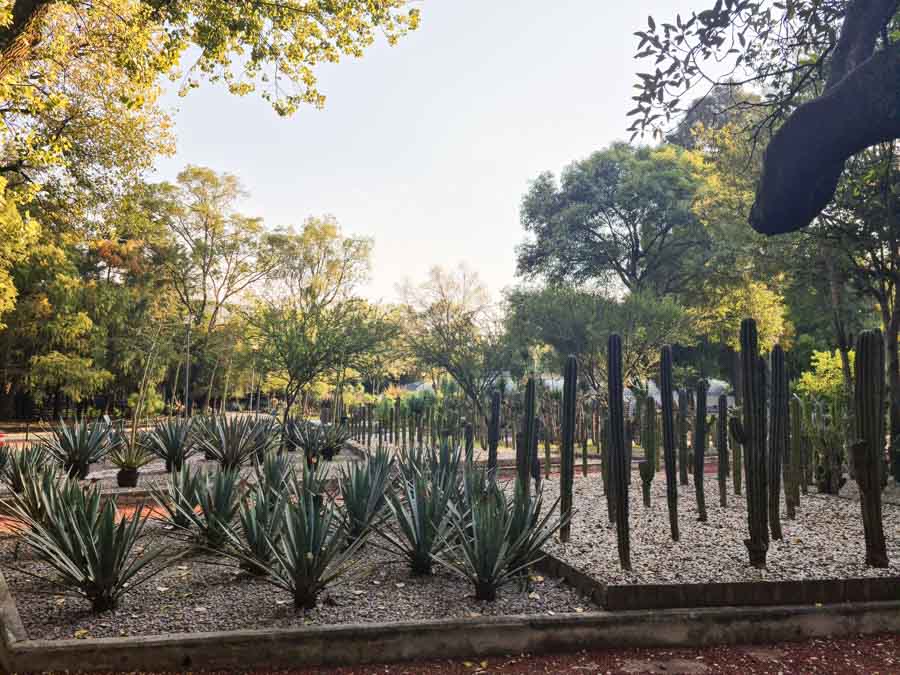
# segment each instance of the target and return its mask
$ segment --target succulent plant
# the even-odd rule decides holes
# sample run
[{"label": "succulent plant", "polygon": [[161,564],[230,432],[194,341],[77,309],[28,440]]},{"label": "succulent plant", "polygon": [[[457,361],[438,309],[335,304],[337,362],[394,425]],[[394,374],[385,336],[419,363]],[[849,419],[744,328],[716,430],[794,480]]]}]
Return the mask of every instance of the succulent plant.
[{"label": "succulent plant", "polygon": [[91,464],[98,462],[106,456],[110,448],[111,426],[108,421],[96,421],[91,423],[77,419],[70,425],[61,420],[42,441],[43,447],[47,454],[61,464],[69,476],[82,479],[87,477]]},{"label": "succulent plant", "polygon": [[146,448],[152,453],[164,461],[166,472],[179,471],[183,465],[196,449],[195,440],[192,431],[193,423],[191,418],[183,418],[171,417],[155,424],[144,439]]},{"label": "succulent plant", "polygon": [[575,452],[577,376],[577,358],[570,354],[566,361],[564,376],[562,411],[562,433],[560,453],[560,499],[561,517],[564,523],[560,531],[560,539],[563,543],[569,540],[571,516],[573,505],[573,491]]},{"label": "succulent plant", "polygon": [[631,570],[627,472],[624,436],[624,411],[622,365],[622,341],[619,335],[613,334],[609,336],[607,353],[608,365],[607,372],[609,412],[610,477],[609,482],[615,504],[615,517],[619,558],[622,569]]},{"label": "succulent plant", "polygon": [[667,345],[662,348],[660,364],[660,389],[662,416],[662,427],[667,500],[671,536],[674,541],[678,541],[680,536],[678,521],[678,491],[677,480],[675,426],[673,403],[673,384],[672,369],[673,363],[671,346]]}]

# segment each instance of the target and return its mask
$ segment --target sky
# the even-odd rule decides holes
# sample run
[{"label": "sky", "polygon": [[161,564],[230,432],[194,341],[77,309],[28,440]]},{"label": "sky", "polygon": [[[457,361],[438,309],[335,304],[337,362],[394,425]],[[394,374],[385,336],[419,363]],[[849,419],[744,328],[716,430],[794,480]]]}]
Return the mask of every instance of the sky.
[{"label": "sky", "polygon": [[328,96],[324,109],[303,108],[288,119],[280,117],[258,96],[234,97],[219,85],[206,84],[182,97],[169,90],[162,103],[172,112],[177,138],[177,154],[157,161],[157,180],[172,180],[187,163],[237,175],[250,195],[239,207],[245,215],[261,216],[269,226],[301,225],[307,216],[332,214],[346,233],[374,238],[371,279],[360,292],[372,300],[395,301],[400,283],[424,281],[432,265],[451,267],[463,262],[477,272],[495,297],[515,282],[515,249],[525,236],[519,220],[519,205],[531,181],[545,170],[558,174],[565,166],[617,140],[626,140],[636,71],[649,65],[634,61],[636,42],[633,32],[646,26],[648,13],[666,22],[699,6],[696,0],[423,0],[421,27],[392,48],[382,39],[362,57],[318,69],[319,89]]}]

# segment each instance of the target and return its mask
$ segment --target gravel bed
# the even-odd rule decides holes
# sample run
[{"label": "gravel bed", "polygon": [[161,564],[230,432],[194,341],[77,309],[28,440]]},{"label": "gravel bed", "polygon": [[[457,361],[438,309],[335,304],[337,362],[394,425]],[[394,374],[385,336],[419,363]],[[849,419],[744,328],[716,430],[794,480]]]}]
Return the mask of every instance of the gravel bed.
[{"label": "gravel bed", "polygon": [[[697,583],[765,580],[796,580],[900,575],[900,506],[885,504],[883,509],[885,534],[890,565],[887,569],[868,568],[865,564],[865,550],[862,519],[858,502],[826,495],[802,496],[796,520],[786,520],[782,501],[782,520],[783,540],[770,542],[766,570],[758,570],[750,566],[744,540],[748,536],[746,497],[734,495],[729,481],[728,507],[720,508],[716,477],[706,475],[705,486],[708,522],[697,522],[694,485],[680,486],[678,497],[680,542],[673,542],[670,537],[664,475],[659,472],[652,483],[651,508],[643,507],[640,479],[634,476],[629,492],[632,572],[622,571],[619,567],[615,526],[609,526],[600,476],[575,477],[573,492],[575,509],[570,542],[549,541],[545,548],[550,553],[606,583]],[[552,503],[558,494],[558,481],[554,479],[545,485],[545,502]]]},{"label": "gravel bed", "polygon": [[[94,615],[84,599],[54,594],[53,588],[12,568],[45,575],[46,566],[30,557],[30,552],[23,547],[18,560],[14,560],[15,539],[0,540],[0,563],[29,637],[53,639],[108,637],[259,628],[419,620],[519,614],[548,614],[597,610],[591,601],[560,580],[534,575],[527,590],[514,583],[501,588],[494,603],[475,601],[469,582],[436,565],[432,577],[412,577],[404,561],[370,543],[360,551],[355,569],[323,592],[315,609],[297,612],[288,593],[239,571],[227,558],[189,557],[175,562],[145,584],[125,595],[118,610]],[[160,524],[150,523],[146,530],[144,546],[184,546],[167,536]]]}]

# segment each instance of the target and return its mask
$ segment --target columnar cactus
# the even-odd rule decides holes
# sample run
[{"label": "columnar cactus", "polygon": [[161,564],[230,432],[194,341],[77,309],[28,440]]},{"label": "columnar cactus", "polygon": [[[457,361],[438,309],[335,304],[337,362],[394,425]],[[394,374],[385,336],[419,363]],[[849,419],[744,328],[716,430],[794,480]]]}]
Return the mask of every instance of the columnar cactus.
[{"label": "columnar cactus", "polygon": [[740,496],[742,493],[743,462],[742,453],[742,444],[736,438],[732,432],[730,424],[729,425],[729,433],[731,438],[732,458],[732,479],[734,494]]},{"label": "columnar cactus", "polygon": [[525,390],[522,438],[522,442],[517,445],[517,466],[518,476],[526,490],[530,492],[530,477],[532,473],[532,460],[533,448],[536,448],[537,432],[535,421],[536,394],[534,377],[528,379]]},{"label": "columnar cactus", "polygon": [[374,410],[372,404],[367,404],[365,407],[366,429],[366,447],[371,450],[372,444],[372,439],[374,428]]},{"label": "columnar cactus", "polygon": [[588,427],[586,417],[586,411],[582,405],[581,412],[582,421],[581,426],[581,436],[580,440],[581,444],[582,464],[582,472],[584,476],[587,476],[588,462],[588,440],[589,436],[588,431]]},{"label": "columnar cactus", "polygon": [[718,415],[716,424],[718,481],[720,504],[723,508],[727,507],[727,479],[729,471],[728,422],[728,400],[726,394],[721,394],[718,399]]},{"label": "columnar cactus", "polygon": [[[657,460],[656,456],[658,443],[656,431],[656,409],[655,402],[652,396],[648,395],[644,398],[644,407],[642,416],[643,426],[641,433],[641,442],[644,450],[645,458],[639,465],[639,472],[642,484],[642,492],[644,505],[648,508],[651,504],[651,485],[655,474]],[[630,462],[626,451],[626,465],[630,467]]]},{"label": "columnar cactus", "polygon": [[885,435],[884,406],[884,344],[881,331],[862,331],[857,338],[855,358],[855,386],[854,390],[856,441],[851,447],[861,503],[866,549],[866,564],[873,567],[889,567],[883,527],[881,492]]},{"label": "columnar cactus", "polygon": [[791,397],[789,406],[790,440],[786,464],[784,468],[785,494],[786,513],[788,518],[792,520],[796,518],[796,510],[800,502],[800,487],[802,467],[802,445],[803,441],[801,428],[802,416],[802,403],[796,395]]},{"label": "columnar cactus", "polygon": [[615,503],[618,550],[621,567],[625,570],[631,570],[630,549],[629,510],[627,472],[631,468],[626,466],[624,435],[624,414],[622,356],[622,343],[620,335],[612,334],[609,338],[607,351],[608,365],[607,371],[609,410],[610,482]]},{"label": "columnar cactus", "polygon": [[741,348],[742,421],[732,417],[732,432],[736,439],[744,448],[744,461],[747,483],[746,490],[749,536],[745,541],[751,565],[757,568],[765,568],[769,540],[767,523],[766,456],[766,375],[765,364],[759,356],[757,328],[754,319],[742,320],[740,335]]},{"label": "columnar cactus", "polygon": [[575,356],[571,355],[567,359],[564,372],[561,430],[560,465],[560,505],[563,524],[560,530],[560,539],[563,543],[569,540],[570,532],[570,519],[573,503],[574,455],[575,448],[577,363]]},{"label": "columnar cactus", "polygon": [[499,391],[494,391],[491,400],[491,406],[490,419],[488,427],[488,470],[495,473],[497,466],[497,452],[500,436],[501,399],[501,395]]},{"label": "columnar cactus", "polygon": [[688,428],[689,406],[688,398],[686,390],[681,389],[678,393],[678,415],[677,419],[678,429],[678,459],[679,479],[680,485],[688,485]]},{"label": "columnar cactus", "polygon": [[601,478],[606,499],[608,519],[610,523],[615,523],[615,510],[616,506],[611,479],[610,444],[610,424],[608,415],[606,410],[601,408],[599,429],[600,443]]},{"label": "columnar cactus", "polygon": [[696,386],[696,418],[693,436],[693,474],[698,516],[698,521],[707,522],[707,513],[705,501],[704,477],[705,454],[707,438],[707,397],[708,385],[706,381],[701,379]]},{"label": "columnar cactus", "polygon": [[660,366],[660,390],[662,414],[662,428],[663,448],[666,483],[667,501],[671,536],[674,541],[678,541],[679,537],[677,502],[678,497],[677,478],[675,428],[673,404],[673,398],[672,367],[673,363],[671,346],[667,345],[662,348]]},{"label": "columnar cactus", "polygon": [[464,427],[465,457],[465,461],[470,464],[474,458],[474,428],[472,422],[466,422]]},{"label": "columnar cactus", "polygon": [[400,444],[400,438],[399,433],[401,425],[401,400],[399,396],[395,400],[394,408],[393,429],[393,439],[394,445],[399,446]]},{"label": "columnar cactus", "polygon": [[769,432],[769,448],[767,477],[768,483],[768,519],[772,539],[781,540],[782,536],[780,521],[781,485],[781,475],[782,463],[786,450],[788,403],[788,385],[784,352],[781,346],[776,344],[773,348],[770,356],[771,390]]}]

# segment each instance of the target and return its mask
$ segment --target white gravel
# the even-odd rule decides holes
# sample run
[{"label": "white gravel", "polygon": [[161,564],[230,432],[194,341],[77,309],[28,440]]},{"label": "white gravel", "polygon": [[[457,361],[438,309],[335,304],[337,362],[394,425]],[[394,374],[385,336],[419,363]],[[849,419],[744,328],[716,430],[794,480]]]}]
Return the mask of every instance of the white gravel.
[{"label": "white gravel", "polygon": [[[702,524],[696,520],[694,485],[680,486],[678,500],[680,541],[674,543],[670,538],[664,476],[661,472],[652,482],[652,505],[649,510],[642,505],[640,479],[633,480],[629,491],[632,572],[623,572],[619,566],[615,528],[609,525],[600,476],[576,477],[574,483],[574,505],[576,509],[569,543],[550,542],[544,547],[548,552],[605,583],[692,583],[767,580],[791,580],[900,575],[900,505],[884,504],[884,524],[890,567],[886,569],[866,568],[863,529],[859,502],[823,495],[802,496],[795,521],[786,520],[782,503],[783,540],[770,542],[766,570],[758,570],[750,566],[744,540],[748,535],[745,496],[734,496],[729,482],[728,506],[723,510],[719,505],[718,487],[715,475],[706,475],[705,487],[708,521]],[[555,478],[545,484],[545,502],[551,504],[558,494],[559,481]]]}]

